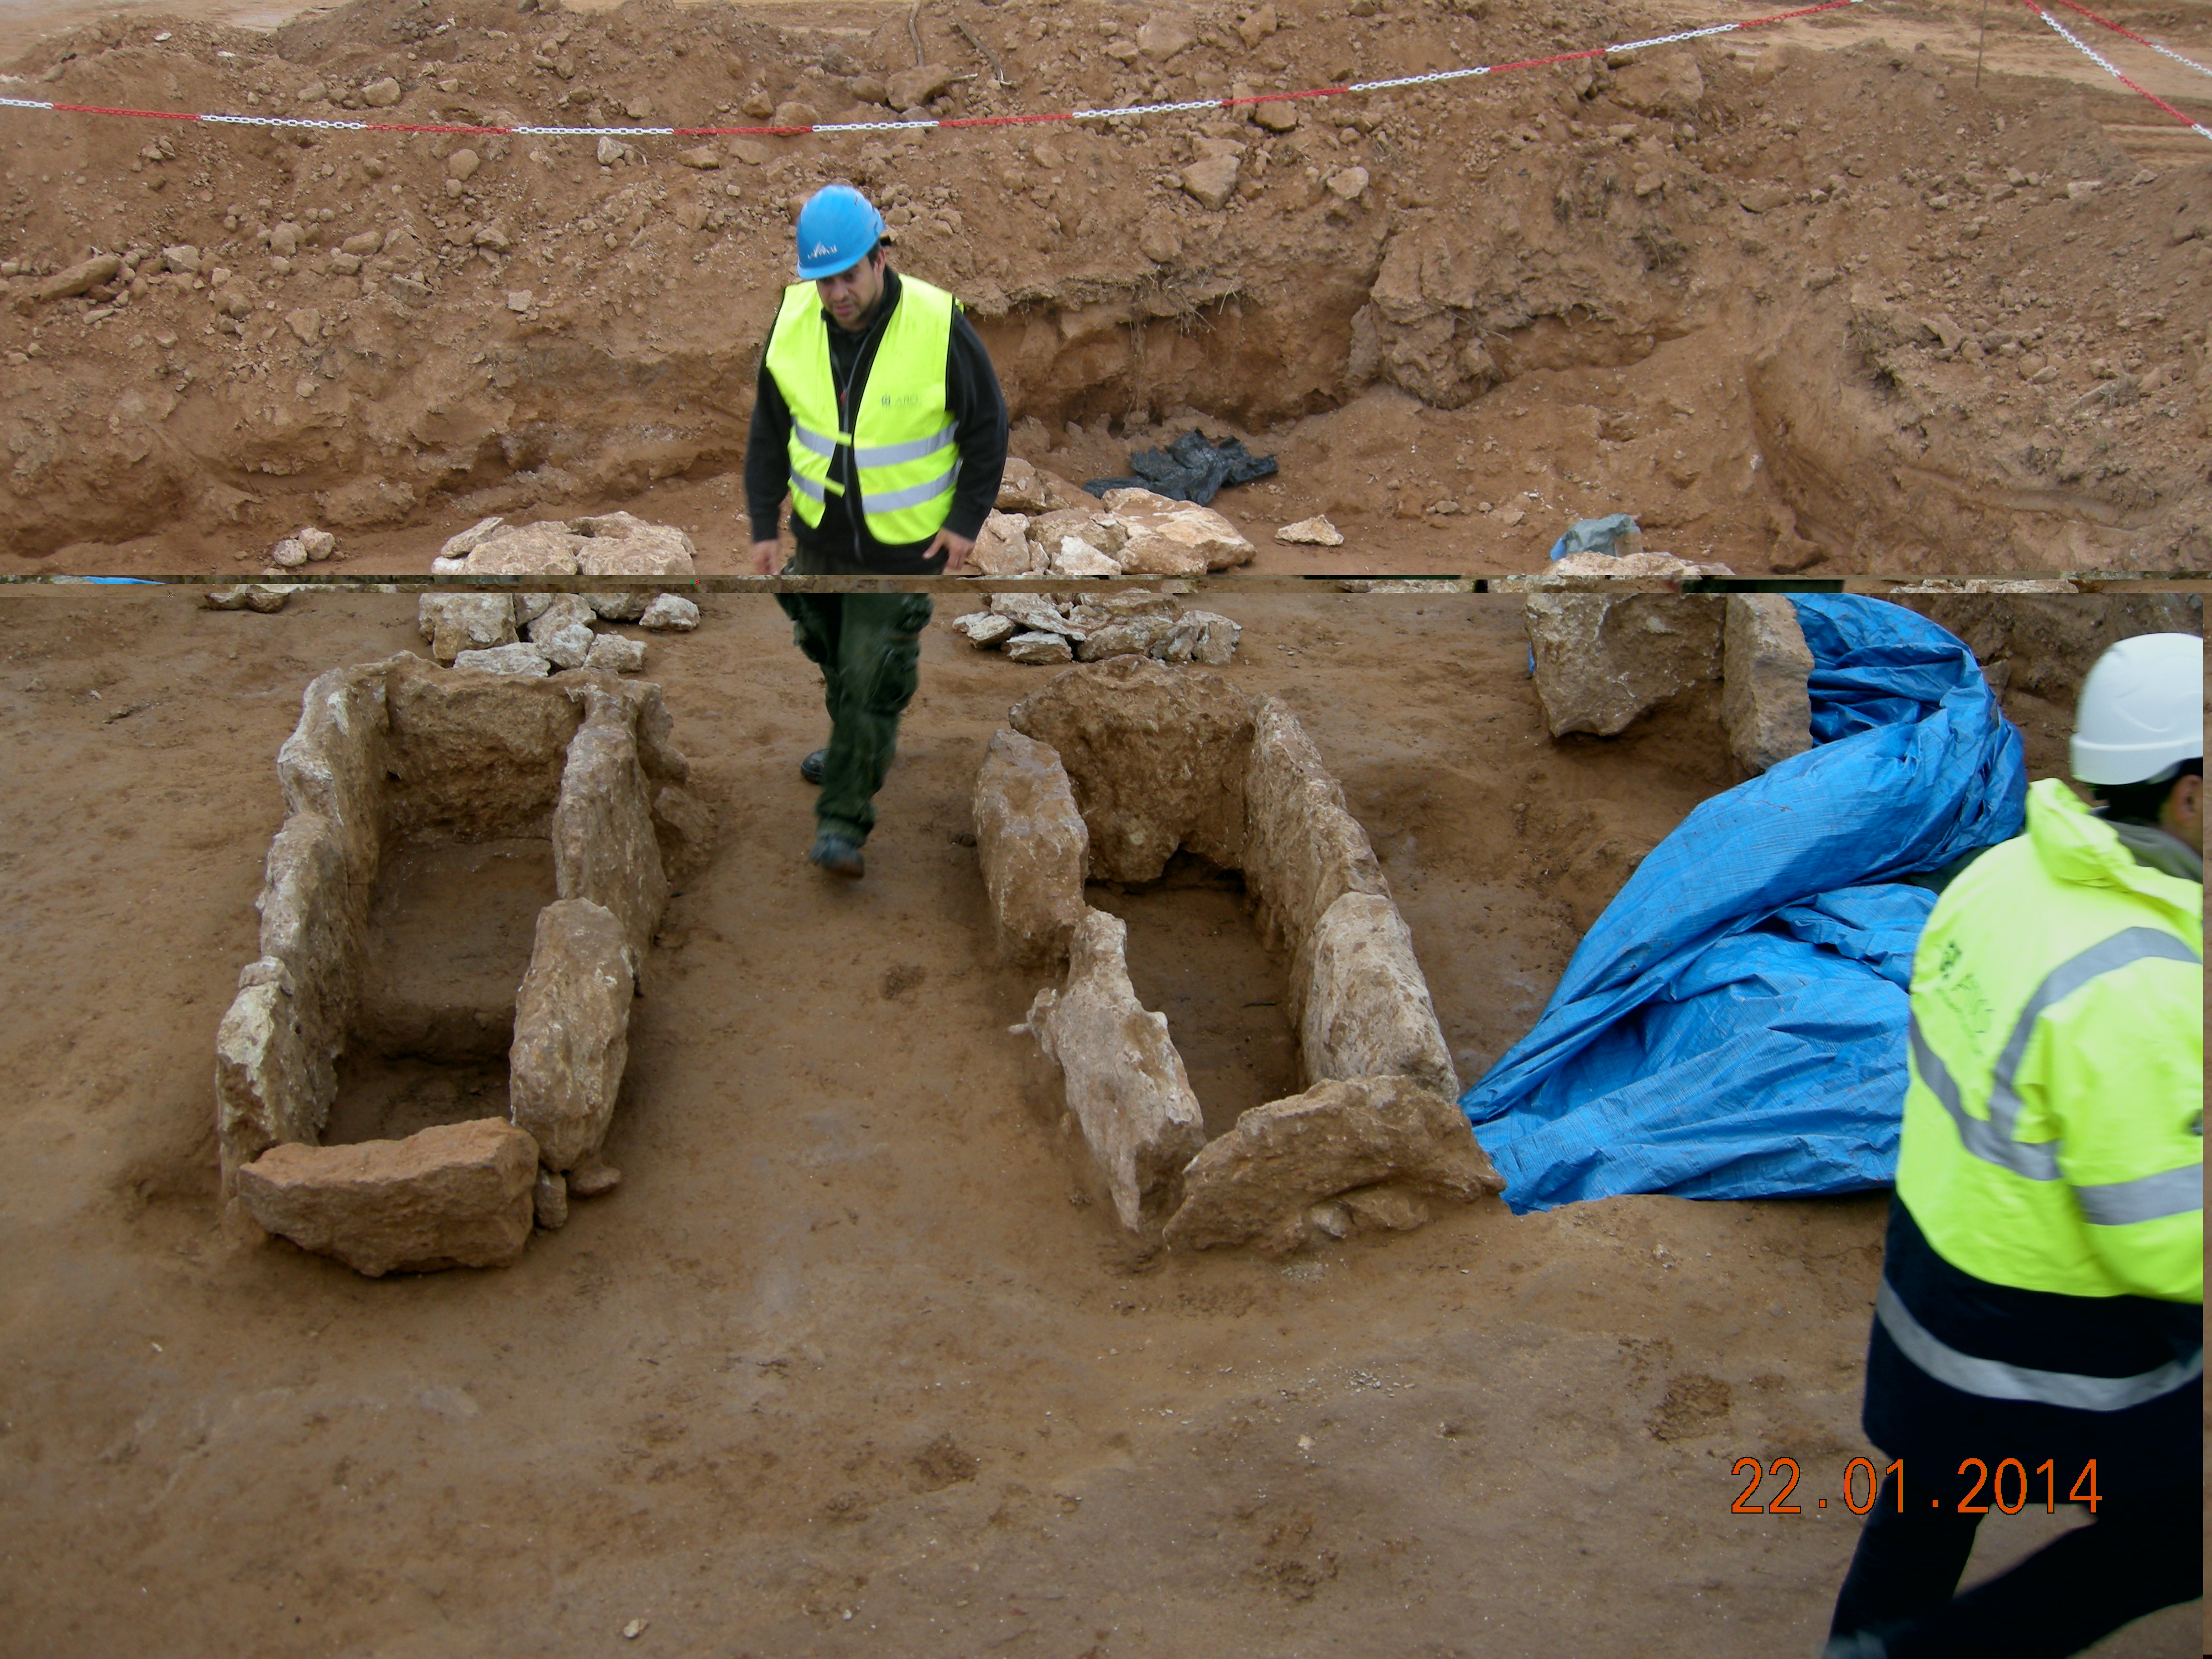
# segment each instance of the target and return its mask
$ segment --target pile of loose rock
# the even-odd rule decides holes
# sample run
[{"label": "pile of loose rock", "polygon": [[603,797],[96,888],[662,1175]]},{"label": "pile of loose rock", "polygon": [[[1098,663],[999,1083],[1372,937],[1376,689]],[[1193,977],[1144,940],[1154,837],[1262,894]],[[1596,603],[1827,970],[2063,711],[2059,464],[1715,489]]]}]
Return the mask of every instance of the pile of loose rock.
[{"label": "pile of loose rock", "polygon": [[585,668],[617,673],[643,669],[646,641],[603,629],[605,623],[634,623],[647,629],[687,632],[697,627],[699,610],[692,601],[668,592],[616,592],[584,593],[434,593],[422,595],[418,606],[418,626],[439,664],[486,672],[538,678],[558,670]]},{"label": "pile of loose rock", "polygon": [[544,520],[512,526],[498,517],[486,519],[446,542],[432,565],[433,574],[467,576],[535,574],[613,576],[690,577],[696,574],[696,548],[685,532],[673,526],[647,523],[623,511],[568,520]]},{"label": "pile of loose rock", "polygon": [[1233,659],[1242,625],[1229,617],[1201,610],[1182,611],[1166,593],[1144,592],[1058,594],[1007,592],[991,594],[988,609],[956,618],[951,626],[979,650],[999,649],[1017,662],[1042,665],[1134,654],[1171,664],[1197,663],[1221,667]]},{"label": "pile of loose rock", "polygon": [[276,543],[269,555],[270,574],[281,569],[294,569],[310,562],[321,562],[344,556],[338,552],[336,538],[330,532],[313,526],[303,526]]},{"label": "pile of loose rock", "polygon": [[1101,501],[1017,458],[1008,459],[995,510],[987,520],[967,568],[978,576],[1034,575],[1109,578],[1123,575],[1196,576],[1248,563],[1256,550],[1231,521],[1215,511],[1138,489],[1110,489]]}]

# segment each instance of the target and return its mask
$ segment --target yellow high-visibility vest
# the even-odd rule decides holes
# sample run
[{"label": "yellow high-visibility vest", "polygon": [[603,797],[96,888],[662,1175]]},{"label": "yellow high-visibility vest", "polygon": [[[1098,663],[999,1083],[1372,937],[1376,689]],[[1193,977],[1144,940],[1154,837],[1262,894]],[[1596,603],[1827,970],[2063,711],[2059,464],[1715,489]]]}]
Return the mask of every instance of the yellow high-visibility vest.
[{"label": "yellow high-visibility vest", "polygon": [[2045,779],[2029,791],[2027,833],[1984,854],[1955,879],[1933,908],[1917,948],[1911,993],[1911,1079],[1905,1107],[1896,1190],[1935,1249],[1955,1267],[1990,1283],[2076,1296],[2203,1300],[2203,886],[2143,866],[2060,780]]},{"label": "yellow high-visibility vest", "polygon": [[862,521],[876,541],[896,545],[933,537],[949,518],[959,464],[954,419],[947,407],[946,365],[956,302],[945,290],[902,275],[897,304],[885,323],[863,386],[855,390],[850,430],[842,423],[830,354],[829,323],[812,283],[787,287],[770,339],[765,362],[793,416],[789,445],[791,497],[795,514],[810,527],[820,525],[827,495],[845,493],[835,473],[838,451],[849,447],[856,466]]}]

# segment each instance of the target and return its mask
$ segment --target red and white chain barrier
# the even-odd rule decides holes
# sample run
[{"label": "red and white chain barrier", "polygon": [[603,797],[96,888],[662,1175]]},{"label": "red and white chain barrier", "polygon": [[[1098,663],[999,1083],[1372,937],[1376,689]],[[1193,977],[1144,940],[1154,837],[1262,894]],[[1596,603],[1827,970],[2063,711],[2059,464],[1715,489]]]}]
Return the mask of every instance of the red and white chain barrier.
[{"label": "red and white chain barrier", "polygon": [[[2075,35],[2033,0],[2021,0],[2021,3],[2078,51],[2106,70],[2114,78],[2184,125],[2206,139],[2212,140],[2212,129],[2138,84],[2090,46]],[[2068,0],[2059,0],[2075,10],[2201,73],[2212,75],[2212,71],[2165,47],[2137,35]]]},{"label": "red and white chain barrier", "polygon": [[1818,3],[1768,15],[1537,58],[1285,92],[1031,114],[817,124],[794,126],[613,127],[418,124],[141,110],[1,97],[0,108],[269,128],[344,131],[625,138],[639,135],[680,137],[769,137],[971,129],[1054,123],[1094,122],[1230,109],[1249,105],[1328,98],[1440,84],[1649,50],[1869,3],[1871,0],[1826,0]]}]

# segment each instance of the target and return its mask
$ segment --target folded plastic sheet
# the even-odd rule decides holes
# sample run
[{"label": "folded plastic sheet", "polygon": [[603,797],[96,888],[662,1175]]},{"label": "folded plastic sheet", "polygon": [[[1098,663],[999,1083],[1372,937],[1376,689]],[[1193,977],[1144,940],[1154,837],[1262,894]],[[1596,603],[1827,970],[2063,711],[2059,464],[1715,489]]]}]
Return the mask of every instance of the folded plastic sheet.
[{"label": "folded plastic sheet", "polygon": [[1717,1199],[1831,1194],[1881,1186],[1893,1178],[1905,1075],[1906,994],[1912,955],[1933,895],[1903,882],[2021,832],[2027,779],[2019,734],[2003,717],[1970,651],[1951,635],[1904,608],[1853,595],[1798,595],[1792,597],[1815,665],[1809,681],[1815,747],[1698,806],[1648,856],[1585,937],[1536,1025],[1461,1100],[1517,1212],[1631,1192]]}]

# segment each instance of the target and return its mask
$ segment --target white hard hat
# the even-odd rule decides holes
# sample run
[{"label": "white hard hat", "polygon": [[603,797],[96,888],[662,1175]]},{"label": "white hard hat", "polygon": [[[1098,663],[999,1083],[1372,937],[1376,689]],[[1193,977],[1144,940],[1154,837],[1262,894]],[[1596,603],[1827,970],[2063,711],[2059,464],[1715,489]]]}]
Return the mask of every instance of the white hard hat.
[{"label": "white hard hat", "polygon": [[2084,784],[2117,786],[2159,781],[2181,763],[2203,755],[2203,641],[2197,635],[2166,633],[2141,635],[2118,641],[2100,657],[2083,683],[2070,749],[2073,775]]}]

